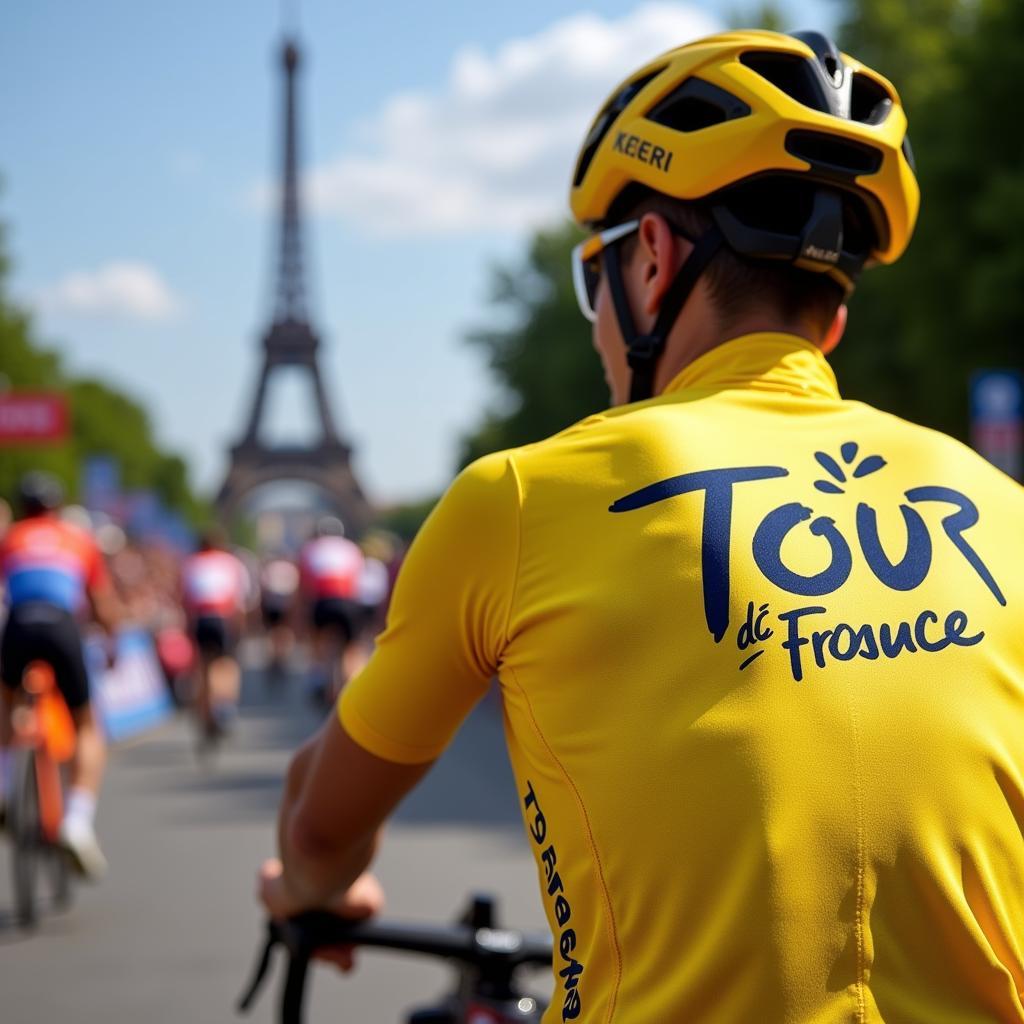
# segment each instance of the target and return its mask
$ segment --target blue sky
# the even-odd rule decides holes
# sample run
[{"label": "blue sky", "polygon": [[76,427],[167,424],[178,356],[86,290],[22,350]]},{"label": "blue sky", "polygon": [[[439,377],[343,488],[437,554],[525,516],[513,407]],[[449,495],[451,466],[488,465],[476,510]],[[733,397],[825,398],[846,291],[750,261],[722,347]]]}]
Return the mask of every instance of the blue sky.
[{"label": "blue sky", "polygon": [[[518,258],[530,228],[562,215],[570,158],[592,108],[626,71],[654,53],[723,22],[740,5],[709,0],[692,4],[520,0],[517,4],[395,2],[353,5],[306,0],[299,20],[306,58],[302,81],[302,131],[308,202],[307,254],[314,322],[325,342],[323,366],[336,414],[357,450],[356,469],[373,498],[385,502],[437,492],[451,475],[457,440],[495,399],[495,388],[464,335],[493,315],[487,302],[490,268]],[[187,456],[197,485],[212,490],[224,472],[224,450],[242,428],[258,365],[258,340],[269,316],[280,82],[276,63],[281,17],[278,2],[178,0],[176,4],[39,0],[8,10],[0,43],[0,122],[3,126],[1,217],[10,227],[14,294],[35,310],[43,336],[64,352],[72,368],[110,378],[147,404],[161,440]],[[272,424],[276,437],[296,436],[306,424],[302,394],[292,380],[273,397]],[[793,0],[785,6],[795,27],[834,28],[839,0]]]}]

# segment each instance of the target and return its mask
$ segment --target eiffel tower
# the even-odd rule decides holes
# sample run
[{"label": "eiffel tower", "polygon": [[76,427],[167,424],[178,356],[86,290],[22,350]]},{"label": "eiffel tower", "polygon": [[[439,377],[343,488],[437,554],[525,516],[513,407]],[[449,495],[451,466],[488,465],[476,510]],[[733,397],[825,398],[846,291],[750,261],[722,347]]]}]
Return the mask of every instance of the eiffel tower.
[{"label": "eiffel tower", "polygon": [[[350,536],[359,534],[372,520],[372,511],[353,472],[350,460],[352,449],[338,433],[328,402],[317,358],[320,341],[309,323],[306,305],[298,177],[296,99],[296,75],[300,62],[300,52],[294,40],[286,40],[281,53],[285,82],[284,163],[276,296],[272,322],[263,339],[263,360],[254,401],[243,438],[230,449],[230,467],[216,500],[219,514],[226,522],[237,512],[243,500],[260,486],[279,480],[307,481],[319,486],[342,519]],[[261,437],[268,385],[276,371],[292,366],[308,373],[320,428],[320,440],[310,445],[270,446]]]}]

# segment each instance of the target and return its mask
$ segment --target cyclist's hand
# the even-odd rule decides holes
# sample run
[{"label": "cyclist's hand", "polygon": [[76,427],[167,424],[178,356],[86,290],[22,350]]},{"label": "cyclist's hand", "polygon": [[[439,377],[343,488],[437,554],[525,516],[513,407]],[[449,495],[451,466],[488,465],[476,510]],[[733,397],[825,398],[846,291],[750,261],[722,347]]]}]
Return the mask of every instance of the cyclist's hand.
[{"label": "cyclist's hand", "polygon": [[[273,858],[264,862],[259,873],[258,882],[258,896],[270,916],[275,919],[287,918],[310,908],[304,905],[290,892],[283,874],[283,867],[279,859]],[[357,878],[347,892],[333,900],[324,908],[345,918],[360,920],[379,914],[384,907],[384,895],[382,887],[376,877],[367,872]],[[344,971],[350,971],[354,965],[353,947],[337,947],[318,951],[317,958],[332,963]]]}]

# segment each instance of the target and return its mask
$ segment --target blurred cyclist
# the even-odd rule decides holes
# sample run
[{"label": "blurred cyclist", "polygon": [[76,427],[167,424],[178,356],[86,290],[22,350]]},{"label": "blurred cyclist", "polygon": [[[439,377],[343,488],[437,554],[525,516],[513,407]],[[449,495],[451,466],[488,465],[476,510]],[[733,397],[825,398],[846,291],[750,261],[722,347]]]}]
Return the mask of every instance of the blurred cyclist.
[{"label": "blurred cyclist", "polygon": [[360,545],[365,558],[364,569],[360,585],[360,601],[364,609],[364,638],[370,643],[384,627],[387,610],[395,578],[395,567],[398,560],[398,540],[385,530],[371,530],[362,540]]},{"label": "blurred cyclist", "polygon": [[264,869],[263,902],[275,916],[338,900],[374,856],[380,824],[437,758],[496,672],[501,684],[511,761],[554,945],[554,1000],[544,1020],[657,1024],[1024,1022],[1024,488],[957,441],[842,397],[827,358],[844,329],[844,301],[865,265],[896,261],[909,242],[920,202],[903,109],[893,85],[816,33],[730,32],[672,49],[639,68],[614,90],[582,142],[570,199],[576,221],[595,233],[575,251],[577,292],[612,391],[614,406],[540,442],[489,455],[464,469],[424,524],[401,570],[385,633],[318,736],[293,759],[278,829],[284,863]]},{"label": "blurred cyclist", "polygon": [[56,516],[64,498],[60,482],[46,472],[27,473],[19,485],[20,519],[10,527],[0,546],[0,572],[6,584],[9,612],[0,647],[0,675],[4,684],[0,693],[0,805],[6,796],[9,772],[9,748],[12,736],[11,717],[25,668],[34,660],[46,661],[54,670],[57,684],[76,723],[77,743],[71,770],[70,790],[60,838],[81,871],[93,880],[102,876],[108,866],[94,831],[95,810],[106,760],[105,742],[91,702],[78,618],[87,601],[97,622],[110,634],[118,622],[117,604],[100,550],[88,532]]},{"label": "blurred cyclist", "polygon": [[356,643],[361,629],[364,612],[359,600],[361,583],[364,570],[364,557],[358,545],[346,538],[343,523],[333,515],[318,519],[312,538],[302,547],[299,560],[302,592],[307,604],[313,638],[314,658],[324,678],[317,682],[314,694],[318,699],[332,700],[351,676],[361,667],[360,646]]},{"label": "blurred cyclist", "polygon": [[187,558],[182,569],[183,604],[188,616],[198,656],[198,691],[195,696],[195,705],[201,737],[205,740],[215,740],[228,732],[236,714],[240,690],[240,668],[236,655],[236,647],[242,631],[246,599],[249,591],[248,573],[241,561],[226,549],[226,537],[220,529],[211,526],[201,534],[197,552]]},{"label": "blurred cyclist", "polygon": [[273,679],[281,676],[294,643],[294,635],[291,618],[299,586],[299,569],[289,558],[281,554],[268,558],[260,570],[260,600],[261,616],[269,647],[268,669]]}]

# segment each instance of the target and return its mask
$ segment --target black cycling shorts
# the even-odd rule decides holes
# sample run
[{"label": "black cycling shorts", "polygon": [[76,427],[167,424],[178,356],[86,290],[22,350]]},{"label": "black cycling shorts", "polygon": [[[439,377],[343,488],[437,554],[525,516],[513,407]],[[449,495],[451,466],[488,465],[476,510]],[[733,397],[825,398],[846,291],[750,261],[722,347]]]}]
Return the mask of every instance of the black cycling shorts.
[{"label": "black cycling shorts", "polygon": [[317,630],[336,632],[346,644],[354,639],[358,631],[360,623],[360,606],[355,602],[347,599],[326,597],[318,599],[313,606],[313,625]]},{"label": "black cycling shorts", "polygon": [[193,635],[199,654],[208,660],[212,660],[222,657],[233,657],[235,652],[236,638],[230,625],[224,617],[213,615],[201,615],[195,621],[193,627]]},{"label": "black cycling shorts", "polygon": [[88,705],[90,700],[89,683],[80,631],[72,615],[65,610],[45,602],[27,602],[11,609],[0,643],[0,677],[9,689],[19,689],[26,668],[32,662],[38,660],[46,662],[53,668],[57,685],[69,709],[74,711]]},{"label": "black cycling shorts", "polygon": [[265,628],[270,629],[282,624],[286,620],[290,601],[288,597],[278,597],[272,595],[264,597],[261,606],[262,619]]}]

